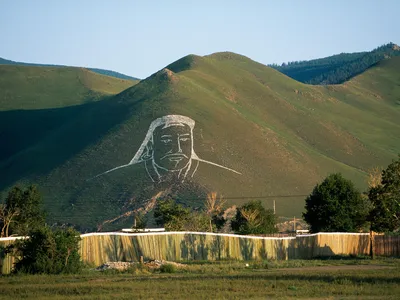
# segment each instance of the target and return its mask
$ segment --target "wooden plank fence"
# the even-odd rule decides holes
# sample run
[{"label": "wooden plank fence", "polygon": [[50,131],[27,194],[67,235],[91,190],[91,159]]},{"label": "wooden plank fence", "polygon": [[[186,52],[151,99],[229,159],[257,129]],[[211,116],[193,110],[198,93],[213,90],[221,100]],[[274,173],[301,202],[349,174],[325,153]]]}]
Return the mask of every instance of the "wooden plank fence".
[{"label": "wooden plank fence", "polygon": [[391,256],[395,257],[395,256],[399,257],[400,255],[400,236],[384,235],[376,235],[375,237],[374,235],[375,245],[375,255],[380,256]]},{"label": "wooden plank fence", "polygon": [[[294,259],[309,259],[317,257],[340,255],[368,255],[370,250],[370,237],[368,233],[324,233],[301,235],[294,237],[275,237],[243,236],[231,234],[223,234],[192,232],[127,233],[119,232],[112,233],[91,233],[81,235],[80,252],[83,261],[98,266],[109,261],[138,261],[142,255],[145,260],[156,259],[174,261],[207,260],[220,260],[224,259],[245,260],[252,260],[275,259],[281,260]],[[376,235],[375,240],[376,256],[399,256],[400,248],[400,237]],[[0,269],[3,275],[9,273],[13,264],[13,257],[8,256],[0,260]],[[5,246],[13,242],[14,238],[0,239],[0,245]]]}]

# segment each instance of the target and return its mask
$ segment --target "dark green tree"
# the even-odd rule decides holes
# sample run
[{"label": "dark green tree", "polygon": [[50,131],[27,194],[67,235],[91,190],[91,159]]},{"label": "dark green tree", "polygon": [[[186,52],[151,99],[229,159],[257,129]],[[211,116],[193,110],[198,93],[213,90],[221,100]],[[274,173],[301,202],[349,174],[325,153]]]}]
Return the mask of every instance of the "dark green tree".
[{"label": "dark green tree", "polygon": [[154,213],[156,224],[160,226],[164,226],[166,230],[173,231],[180,231],[185,230],[185,225],[190,218],[190,209],[186,208],[181,205],[176,203],[173,199],[165,199],[167,200],[162,200],[158,202],[155,208]]},{"label": "dark green tree", "polygon": [[138,213],[134,215],[134,223],[132,227],[132,229],[137,230],[145,229],[147,225],[148,221],[148,217],[142,212],[138,212]]},{"label": "dark green tree", "polygon": [[321,184],[317,184],[310,195],[306,198],[305,213],[303,213],[303,218],[310,226],[311,232],[359,232],[366,224],[368,215],[371,209],[371,204],[367,197],[363,197],[351,181],[344,178],[339,172],[328,176]]},{"label": "dark green tree", "polygon": [[17,259],[14,268],[14,272],[19,273],[42,274],[78,273],[82,267],[79,252],[79,246],[80,236],[78,232],[71,228],[51,230],[49,227],[45,226],[34,230],[29,233],[29,238],[17,240],[9,250]]},{"label": "dark green tree", "polygon": [[245,204],[239,208],[237,208],[236,216],[234,220],[232,220],[231,226],[233,231],[238,234],[262,234],[275,233],[277,232],[276,223],[276,217],[272,209],[266,209],[262,206],[261,201],[251,201]]},{"label": "dark green tree", "polygon": [[394,231],[400,228],[400,154],[398,160],[394,160],[386,169],[382,171],[382,176],[381,183],[378,185],[370,188],[368,195],[373,207],[369,216],[369,220],[371,223],[371,230],[379,232],[387,232]]},{"label": "dark green tree", "polygon": [[1,236],[9,236],[10,234],[23,235],[27,235],[30,230],[33,230],[44,226],[45,222],[45,214],[41,207],[42,200],[39,192],[35,185],[31,185],[24,190],[17,186],[12,188],[9,192],[4,203],[0,205],[0,214]]},{"label": "dark green tree", "polygon": [[164,226],[167,231],[209,231],[209,216],[205,212],[193,211],[177,203],[171,199],[163,200],[158,202],[155,208],[154,213],[155,220],[157,225]]}]

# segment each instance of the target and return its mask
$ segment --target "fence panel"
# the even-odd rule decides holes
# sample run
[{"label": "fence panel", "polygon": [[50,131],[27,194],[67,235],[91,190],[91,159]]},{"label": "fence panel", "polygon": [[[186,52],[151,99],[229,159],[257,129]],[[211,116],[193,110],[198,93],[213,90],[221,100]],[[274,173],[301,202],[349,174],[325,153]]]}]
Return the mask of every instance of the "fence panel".
[{"label": "fence panel", "polygon": [[391,257],[396,256],[400,256],[400,236],[382,235],[376,235],[374,236],[375,244],[375,255],[380,256],[387,256]]},{"label": "fence panel", "polygon": [[[277,237],[243,236],[231,234],[223,234],[192,232],[175,232],[141,233],[134,234],[130,233],[115,232],[113,233],[93,233],[81,235],[80,252],[83,261],[98,266],[109,261],[139,261],[141,256],[146,260],[154,259],[174,261],[209,260],[220,260],[224,259],[247,260],[277,259],[281,260],[292,259],[309,259],[322,256],[345,255],[369,255],[370,239],[369,234],[351,233],[324,233],[301,235],[294,237]],[[375,251],[377,256],[400,256],[400,236],[393,236],[375,235]],[[14,263],[14,258],[8,255],[0,260],[0,269],[3,275],[9,273]],[[4,238],[0,240],[0,245],[7,246],[17,238]]]}]

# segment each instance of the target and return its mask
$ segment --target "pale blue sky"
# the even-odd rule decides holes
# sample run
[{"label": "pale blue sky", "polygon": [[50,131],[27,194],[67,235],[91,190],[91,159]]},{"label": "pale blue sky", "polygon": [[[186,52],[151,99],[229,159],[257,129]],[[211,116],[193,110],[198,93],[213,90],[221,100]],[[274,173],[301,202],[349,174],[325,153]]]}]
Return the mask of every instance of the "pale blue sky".
[{"label": "pale blue sky", "polygon": [[18,61],[68,65],[109,69],[141,78],[148,76],[172,62],[188,54],[205,55],[220,51],[230,51],[245,55],[264,64],[319,58],[342,52],[352,52],[370,50],[388,42],[400,43],[400,27],[398,19],[400,0],[305,0],[215,1],[185,1],[83,0],[0,0],[0,57]]}]

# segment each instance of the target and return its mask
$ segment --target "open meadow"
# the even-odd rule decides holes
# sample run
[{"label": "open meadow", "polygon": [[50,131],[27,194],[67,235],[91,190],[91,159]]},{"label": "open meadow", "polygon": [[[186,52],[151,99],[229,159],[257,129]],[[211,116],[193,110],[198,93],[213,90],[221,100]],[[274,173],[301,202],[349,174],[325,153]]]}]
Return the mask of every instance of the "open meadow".
[{"label": "open meadow", "polygon": [[88,268],[79,275],[10,275],[0,277],[0,299],[133,299],[264,299],[268,298],[289,299],[308,298],[319,299],[398,299],[400,295],[400,259],[383,258],[374,260],[365,257],[353,259],[344,257],[339,259],[275,261],[250,261],[246,262],[232,261],[185,263],[181,266],[164,265],[161,269],[153,269],[148,266],[138,264],[122,272],[114,270],[98,271]]}]

